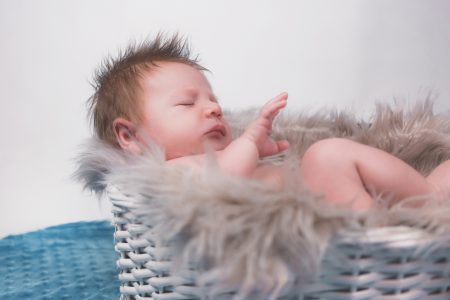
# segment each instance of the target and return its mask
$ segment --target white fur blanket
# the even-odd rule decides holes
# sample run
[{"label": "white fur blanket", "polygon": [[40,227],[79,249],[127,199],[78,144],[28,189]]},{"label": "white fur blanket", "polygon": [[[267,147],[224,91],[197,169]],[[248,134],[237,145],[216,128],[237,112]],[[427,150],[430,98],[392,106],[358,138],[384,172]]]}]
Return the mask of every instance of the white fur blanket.
[{"label": "white fur blanket", "polygon": [[[409,110],[379,104],[373,117],[367,121],[357,119],[349,114],[334,112],[326,112],[309,115],[299,113],[283,114],[278,117],[273,129],[273,135],[276,139],[287,138],[292,146],[287,154],[268,159],[284,166],[288,184],[281,192],[257,182],[241,178],[237,179],[220,173],[215,167],[213,159],[201,172],[165,165],[161,151],[153,146],[144,156],[130,156],[99,141],[94,138],[86,144],[78,160],[79,168],[75,175],[88,188],[100,194],[110,184],[117,186],[122,192],[133,197],[132,209],[143,224],[151,224],[159,234],[168,240],[177,240],[178,264],[200,263],[203,269],[198,278],[198,284],[208,284],[214,292],[237,288],[245,294],[250,292],[267,293],[285,285],[295,276],[297,283],[312,281],[318,273],[322,256],[332,236],[340,230],[365,230],[374,226],[408,225],[423,228],[433,234],[437,240],[450,240],[450,201],[439,202],[434,199],[410,199],[394,206],[388,206],[386,199],[378,199],[379,204],[371,212],[359,214],[324,203],[319,196],[310,193],[290,175],[297,164],[295,158],[302,155],[308,146],[318,140],[330,137],[344,137],[382,149],[404,160],[425,175],[441,162],[450,159],[450,119],[434,115],[431,102],[421,102]],[[243,111],[226,114],[235,135],[239,135],[255,115],[256,111]],[[418,200],[425,200],[425,204],[420,210],[411,205]]]}]

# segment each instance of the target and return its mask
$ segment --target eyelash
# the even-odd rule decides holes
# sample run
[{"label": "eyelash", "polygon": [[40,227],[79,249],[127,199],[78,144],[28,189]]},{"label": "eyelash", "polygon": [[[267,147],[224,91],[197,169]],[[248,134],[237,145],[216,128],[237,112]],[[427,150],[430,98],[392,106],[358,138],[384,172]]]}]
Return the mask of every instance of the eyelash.
[{"label": "eyelash", "polygon": [[[190,101],[188,102],[182,102],[177,104],[177,106],[193,106],[195,103],[195,101]],[[211,99],[210,101],[214,103],[218,103],[219,102],[215,99]]]},{"label": "eyelash", "polygon": [[180,106],[190,106],[194,105],[195,101],[191,100],[186,100],[188,101],[178,103],[177,105]]}]

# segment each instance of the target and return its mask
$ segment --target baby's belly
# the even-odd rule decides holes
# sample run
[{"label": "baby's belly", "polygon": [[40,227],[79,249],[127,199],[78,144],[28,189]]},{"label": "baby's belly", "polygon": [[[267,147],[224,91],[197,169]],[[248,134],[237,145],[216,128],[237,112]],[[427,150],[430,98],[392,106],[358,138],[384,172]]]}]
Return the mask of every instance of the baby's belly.
[{"label": "baby's belly", "polygon": [[280,188],[283,186],[283,182],[282,169],[278,166],[273,165],[269,164],[260,164],[255,170],[252,174],[251,177],[253,179],[267,183],[274,186],[275,187]]}]

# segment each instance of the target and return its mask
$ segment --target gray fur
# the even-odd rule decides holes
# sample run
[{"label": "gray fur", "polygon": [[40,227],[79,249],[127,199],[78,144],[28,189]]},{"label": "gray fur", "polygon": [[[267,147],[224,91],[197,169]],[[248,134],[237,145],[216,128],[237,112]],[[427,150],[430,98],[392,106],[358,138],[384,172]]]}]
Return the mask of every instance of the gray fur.
[{"label": "gray fur", "polygon": [[[213,157],[201,172],[165,165],[161,152],[155,147],[140,157],[132,157],[95,139],[88,143],[84,151],[79,157],[79,168],[75,176],[88,188],[100,193],[108,184],[116,185],[122,192],[134,197],[135,202],[130,204],[130,208],[143,224],[151,225],[164,239],[177,241],[177,265],[182,267],[188,262],[196,262],[205,269],[198,275],[198,284],[209,285],[211,293],[218,293],[228,290],[240,290],[242,298],[255,291],[263,295],[275,294],[279,289],[311,281],[318,274],[321,258],[327,246],[331,246],[329,239],[341,230],[363,230],[374,226],[403,225],[421,227],[436,235],[437,239],[449,241],[450,223],[450,201],[439,202],[432,198],[412,199],[391,207],[386,204],[386,199],[379,199],[380,205],[368,213],[358,214],[323,202],[318,195],[313,195],[304,188],[295,175],[298,164],[296,159],[315,141],[332,137],[344,137],[382,149],[404,160],[425,175],[440,163],[450,158],[450,119],[433,115],[431,102],[418,103],[411,111],[379,104],[373,117],[370,121],[359,120],[349,114],[332,111],[308,115],[300,113],[281,114],[273,127],[273,136],[278,139],[287,138],[292,146],[288,153],[268,160],[283,163],[287,184],[285,190],[277,191],[258,182],[242,178],[238,179],[222,174],[216,169]],[[236,137],[255,116],[255,111],[227,113]],[[425,201],[425,207],[419,210],[414,208],[414,201]]]}]

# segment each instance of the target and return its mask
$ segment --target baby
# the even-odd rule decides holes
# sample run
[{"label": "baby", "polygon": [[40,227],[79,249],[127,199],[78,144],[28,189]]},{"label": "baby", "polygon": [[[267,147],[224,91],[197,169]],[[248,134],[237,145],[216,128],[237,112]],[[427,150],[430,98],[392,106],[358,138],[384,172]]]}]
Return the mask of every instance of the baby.
[{"label": "baby", "polygon": [[[96,79],[96,92],[90,100],[94,127],[99,138],[121,149],[137,154],[141,153],[141,146],[148,136],[164,150],[167,163],[197,168],[205,164],[206,148],[215,151],[219,168],[230,175],[256,179],[279,187],[283,185],[280,167],[260,163],[260,158],[286,150],[290,146],[286,140],[275,141],[270,136],[273,119],[287,104],[288,93],[278,95],[263,106],[257,119],[235,140],[231,139],[230,128],[223,116],[219,103],[203,73],[204,69],[195,59],[191,59],[186,42],[176,36],[166,40],[159,34],[152,42],[129,48],[120,58],[106,62]],[[450,195],[450,161],[441,164],[426,178],[401,160],[380,150],[344,139],[334,138],[316,142],[307,150],[302,158],[299,170],[299,176],[311,191],[322,194],[325,200],[335,203],[348,205],[355,210],[366,210],[372,207],[374,201],[370,193],[389,193],[393,200],[399,200],[410,196],[432,194],[446,196]]]}]

